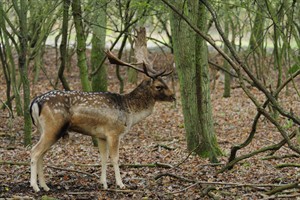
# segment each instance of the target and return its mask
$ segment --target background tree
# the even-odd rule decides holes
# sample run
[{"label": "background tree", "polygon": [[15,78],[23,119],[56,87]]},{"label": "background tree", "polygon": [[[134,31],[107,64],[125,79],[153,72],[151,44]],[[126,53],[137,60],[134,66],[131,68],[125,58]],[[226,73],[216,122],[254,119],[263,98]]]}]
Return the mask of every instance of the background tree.
[{"label": "background tree", "polygon": [[[208,68],[207,51],[207,46],[203,39],[198,36],[190,28],[181,18],[178,14],[171,12],[171,26],[174,49],[175,61],[179,78],[185,124],[186,136],[188,149],[195,152],[199,155],[205,157],[209,157],[212,162],[217,162],[217,155],[222,155],[218,146],[214,130],[211,106]],[[202,4],[200,4],[196,1],[176,1],[175,7],[182,13],[189,17],[192,23],[200,29],[205,31],[207,28],[207,14]]]},{"label": "background tree", "polygon": [[[105,48],[106,28],[107,6],[107,2],[106,0],[102,0],[100,1],[91,1],[92,13],[92,20],[95,24],[92,25],[92,39],[91,62],[91,66],[92,70],[96,70],[101,64],[103,59],[105,59],[105,54],[104,52]],[[100,68],[96,73],[92,75],[92,90],[95,91],[107,91],[107,77],[106,66],[103,64]]]},{"label": "background tree", "polygon": [[[224,6],[224,29],[225,37],[229,38],[229,28],[231,19],[229,13],[229,5],[226,3]],[[224,73],[224,90],[223,97],[230,97],[231,82],[231,78],[229,73]],[[223,67],[228,71],[230,71],[230,65],[227,63],[229,62],[224,61]],[[226,45],[224,45],[224,51],[225,53],[229,53],[229,51]],[[234,29],[231,30],[233,30],[232,33],[233,35]]]},{"label": "background tree", "polygon": [[[31,99],[30,98],[30,86],[28,74],[27,52],[28,47],[27,24],[27,1],[20,1],[20,2],[19,6],[17,2],[14,2],[14,7],[18,15],[20,27],[20,31],[18,35],[19,43],[20,41],[19,56],[18,60],[19,62],[19,67],[23,89],[23,96],[24,108],[28,108],[30,104]],[[26,146],[30,144],[31,144],[31,119],[30,114],[28,109],[24,109],[24,145]]]},{"label": "background tree", "polygon": [[62,35],[60,47],[60,62],[61,60],[60,66],[58,72],[58,77],[60,80],[65,90],[70,90],[70,87],[64,75],[64,72],[66,67],[68,55],[67,39],[68,35],[68,30],[69,16],[70,0],[64,0],[63,3],[63,9],[62,28]]},{"label": "background tree", "polygon": [[72,3],[72,13],[74,20],[75,28],[76,32],[77,50],[77,64],[80,70],[80,77],[83,91],[91,91],[91,87],[88,76],[88,70],[86,54],[86,37],[82,20],[83,13],[82,12],[81,5],[81,1],[79,0],[73,0]]}]

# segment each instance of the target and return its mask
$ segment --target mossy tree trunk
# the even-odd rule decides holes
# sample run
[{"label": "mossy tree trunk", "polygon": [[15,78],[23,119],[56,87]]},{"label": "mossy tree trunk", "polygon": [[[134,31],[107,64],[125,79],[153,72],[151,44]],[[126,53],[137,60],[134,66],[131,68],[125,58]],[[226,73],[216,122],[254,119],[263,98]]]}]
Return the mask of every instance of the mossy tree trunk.
[{"label": "mossy tree trunk", "polygon": [[60,67],[58,72],[58,76],[62,84],[62,85],[65,90],[70,90],[70,87],[64,75],[64,73],[66,66],[68,56],[67,45],[68,28],[69,16],[70,0],[64,0],[63,5],[63,12],[62,31],[62,37],[60,47],[60,61],[61,59]]},{"label": "mossy tree trunk", "polygon": [[[93,35],[92,38],[91,63],[91,66],[93,71],[97,70],[97,72],[92,76],[92,91],[107,91],[107,72],[106,67],[104,63],[102,65],[102,62],[105,57],[105,47],[106,29],[103,27],[106,27],[106,21],[107,21],[106,17],[107,1],[105,0],[100,0],[98,1],[91,1],[94,12],[92,16],[92,21],[98,25],[93,25],[92,28]],[[92,141],[94,146],[97,146],[97,139],[93,137]],[[97,69],[98,69],[100,65],[100,67],[99,71]]]},{"label": "mossy tree trunk", "polygon": [[[224,88],[223,97],[228,98],[226,97],[230,97],[231,82],[231,78],[229,73],[225,73],[224,76]],[[228,39],[229,33],[229,29],[230,19],[231,21],[228,11],[229,13],[229,5],[227,4],[224,5],[225,10],[224,17],[225,17],[224,24],[224,29],[225,37],[227,37]],[[230,71],[230,66],[228,62],[226,61],[224,61],[223,67],[228,71]],[[229,52],[229,51],[226,45],[224,45],[224,51],[227,55]]]},{"label": "mossy tree trunk", "polygon": [[[105,56],[104,49],[105,51],[105,47],[106,29],[103,27],[106,27],[106,23],[107,19],[106,18],[107,0],[100,0],[98,1],[92,1],[93,9],[94,7],[94,12],[92,18],[93,22],[98,25],[93,25],[92,27],[93,35],[92,40],[91,61],[92,71],[96,70],[102,62]],[[105,64],[103,64],[97,72],[97,73],[93,74],[92,79],[92,90],[95,91],[107,91],[107,72]]]},{"label": "mossy tree trunk", "polygon": [[[217,156],[221,154],[221,152],[218,146],[214,130],[210,94],[207,52],[207,46],[204,40],[195,34],[177,14],[172,13],[171,27],[173,39],[175,60],[180,83],[182,101],[187,143],[188,149],[195,152],[202,157],[208,157],[213,162],[217,162]],[[202,5],[199,5],[198,1],[182,1],[176,1],[176,7],[181,10],[181,12],[188,16],[190,20],[202,30],[207,28],[207,17],[206,12]]]},{"label": "mossy tree trunk", "polygon": [[83,91],[91,91],[91,88],[90,83],[88,77],[88,71],[86,55],[86,39],[84,31],[83,23],[82,22],[82,18],[81,1],[79,0],[73,0],[72,3],[72,13],[74,20],[75,28],[76,32],[77,50],[76,48],[77,56],[77,64],[80,70],[80,77]]},{"label": "mossy tree trunk", "polygon": [[27,19],[27,1],[20,1],[20,3],[19,8],[16,3],[15,5],[15,9],[19,11],[19,19],[20,27],[19,38],[20,46],[18,54],[19,66],[20,74],[23,87],[23,91],[24,111],[24,145],[27,146],[31,144],[31,120],[30,113],[28,108],[30,104],[30,85],[28,77],[27,52],[28,50],[28,40]]},{"label": "mossy tree trunk", "polygon": [[8,71],[10,71],[11,75],[10,74],[11,80],[11,86],[15,97],[15,101],[16,111],[18,116],[22,116],[23,114],[22,102],[20,93],[18,85],[19,85],[19,82],[16,70],[16,65],[14,61],[13,54],[13,50],[10,44],[9,37],[12,37],[13,33],[12,32],[10,36],[9,34],[11,33],[7,30],[7,25],[5,19],[7,15],[4,10],[3,4],[0,0],[0,27],[2,34],[2,38],[1,40],[2,44],[5,48],[6,64],[8,68]]}]

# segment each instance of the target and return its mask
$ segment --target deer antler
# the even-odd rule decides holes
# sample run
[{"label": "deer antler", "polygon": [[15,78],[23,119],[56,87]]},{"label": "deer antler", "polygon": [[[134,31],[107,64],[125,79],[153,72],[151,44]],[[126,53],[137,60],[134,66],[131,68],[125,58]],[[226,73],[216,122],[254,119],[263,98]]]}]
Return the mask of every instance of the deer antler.
[{"label": "deer antler", "polygon": [[133,64],[127,63],[123,61],[118,58],[109,50],[108,50],[104,52],[106,53],[108,60],[109,58],[109,62],[112,64],[120,65],[130,67],[140,72],[145,73],[144,70],[141,69],[133,65],[139,65],[139,63],[135,64]]},{"label": "deer antler", "polygon": [[[167,76],[173,72],[173,70],[165,74],[166,70],[164,70],[160,72],[156,72],[152,69],[150,69],[148,68],[146,63],[145,62],[141,63],[137,63],[131,64],[123,61],[116,57],[110,50],[105,51],[107,57],[111,64],[121,65],[122,66],[126,66],[134,69],[140,72],[153,79],[155,79],[160,76]],[[139,64],[143,64],[143,69],[141,69],[133,65],[141,65]],[[152,74],[148,73],[150,72],[154,74]]]},{"label": "deer antler", "polygon": [[[137,36],[135,40],[135,57],[138,63],[134,64],[127,63],[121,60],[114,55],[113,55],[111,51],[108,50],[105,52],[111,64],[113,64],[125,66],[132,68],[140,72],[153,79],[155,79],[159,77],[160,76],[166,76],[172,73],[173,71],[172,69],[170,72],[166,73],[166,69],[160,72],[155,71],[152,66],[153,62],[150,61],[148,57],[148,53],[146,41],[146,31],[144,27],[143,27],[138,30],[136,30],[137,32]],[[143,69],[141,69],[133,65],[140,65],[142,64],[143,65]]]}]

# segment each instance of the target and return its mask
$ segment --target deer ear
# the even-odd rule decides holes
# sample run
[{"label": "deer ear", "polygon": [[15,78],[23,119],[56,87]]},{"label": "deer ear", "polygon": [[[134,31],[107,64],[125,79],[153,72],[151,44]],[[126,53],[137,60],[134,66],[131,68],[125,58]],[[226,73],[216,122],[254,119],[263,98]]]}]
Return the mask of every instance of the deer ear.
[{"label": "deer ear", "polygon": [[148,78],[144,79],[142,84],[145,86],[148,86],[152,85],[153,81],[152,78]]}]

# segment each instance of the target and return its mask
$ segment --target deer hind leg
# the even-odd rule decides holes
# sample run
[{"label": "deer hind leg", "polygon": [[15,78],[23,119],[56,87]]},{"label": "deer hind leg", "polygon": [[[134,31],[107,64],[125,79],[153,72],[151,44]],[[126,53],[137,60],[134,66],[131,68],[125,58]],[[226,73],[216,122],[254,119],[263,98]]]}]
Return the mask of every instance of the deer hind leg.
[{"label": "deer hind leg", "polygon": [[108,157],[107,144],[106,140],[100,139],[98,139],[98,145],[100,153],[101,159],[101,177],[100,181],[103,186],[104,189],[106,189],[108,188],[107,183],[106,175],[107,167],[107,161]]},{"label": "deer hind leg", "polygon": [[118,162],[119,158],[119,144],[120,140],[119,137],[110,137],[107,139],[110,155],[111,161],[114,169],[116,181],[116,183],[121,189],[125,188],[125,185],[123,183],[121,178],[119,166]]},{"label": "deer hind leg", "polygon": [[49,191],[49,187],[46,184],[43,171],[43,158],[45,154],[55,142],[59,139],[61,128],[51,128],[50,126],[50,129],[42,131],[42,134],[38,143],[32,148],[31,153],[31,176],[30,183],[33,188],[36,192],[40,191],[40,190],[37,184],[37,177],[39,178],[39,182],[41,187],[46,191]]},{"label": "deer hind leg", "polygon": [[54,145],[55,141],[47,141],[46,137],[43,136],[45,135],[42,135],[38,143],[32,148],[31,153],[31,176],[30,183],[33,188],[35,191],[36,192],[40,191],[40,190],[37,184],[37,176],[39,176],[39,180],[41,184],[41,185],[47,192],[49,189],[46,184],[43,173],[43,166],[42,162],[43,160],[43,156],[52,145],[53,143]]},{"label": "deer hind leg", "polygon": [[46,152],[42,154],[37,163],[37,168],[39,183],[42,188],[46,191],[49,191],[50,189],[47,185],[45,179],[43,171],[43,158]]}]

